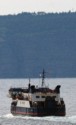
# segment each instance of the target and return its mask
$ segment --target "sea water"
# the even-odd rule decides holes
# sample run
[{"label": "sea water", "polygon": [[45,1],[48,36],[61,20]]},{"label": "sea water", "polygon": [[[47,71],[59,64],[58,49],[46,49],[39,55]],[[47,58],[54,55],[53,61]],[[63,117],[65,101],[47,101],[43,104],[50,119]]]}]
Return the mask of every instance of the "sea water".
[{"label": "sea water", "polygon": [[[57,86],[55,85],[61,85],[61,97],[63,97],[66,105],[66,116],[64,117],[51,116],[47,117],[37,117],[21,116],[13,116],[10,112],[10,110],[11,98],[8,98],[8,91],[10,87],[26,87],[28,85],[29,81],[28,79],[0,79],[0,125],[76,125],[76,78],[63,78],[47,79],[46,77],[45,82],[45,86],[49,86],[52,90],[53,89]],[[34,85],[38,86],[36,85],[41,86],[41,79],[31,79],[31,84],[36,84]]]}]

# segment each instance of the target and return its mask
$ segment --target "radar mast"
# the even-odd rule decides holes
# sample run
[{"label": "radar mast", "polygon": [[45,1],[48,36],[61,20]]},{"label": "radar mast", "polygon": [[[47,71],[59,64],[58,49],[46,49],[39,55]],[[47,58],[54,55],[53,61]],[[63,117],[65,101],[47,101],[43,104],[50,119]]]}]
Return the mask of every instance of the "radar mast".
[{"label": "radar mast", "polygon": [[42,87],[44,86],[45,80],[44,82],[45,76],[45,72],[43,68],[42,77]]}]

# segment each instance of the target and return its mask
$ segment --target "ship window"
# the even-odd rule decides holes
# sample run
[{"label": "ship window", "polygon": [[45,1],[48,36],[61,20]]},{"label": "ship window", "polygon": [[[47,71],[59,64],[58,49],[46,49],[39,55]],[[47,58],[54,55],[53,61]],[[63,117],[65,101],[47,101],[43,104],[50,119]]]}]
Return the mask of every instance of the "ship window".
[{"label": "ship window", "polygon": [[39,98],[39,96],[36,96],[36,98]]},{"label": "ship window", "polygon": [[42,98],[45,98],[45,96],[42,96]]},{"label": "ship window", "polygon": [[25,104],[25,102],[20,102],[20,104]]}]

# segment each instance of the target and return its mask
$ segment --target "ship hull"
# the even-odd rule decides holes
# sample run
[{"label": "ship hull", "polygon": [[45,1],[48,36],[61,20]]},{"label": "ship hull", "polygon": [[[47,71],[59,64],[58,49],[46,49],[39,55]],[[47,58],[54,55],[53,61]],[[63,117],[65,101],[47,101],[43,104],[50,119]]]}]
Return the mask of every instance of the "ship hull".
[{"label": "ship hull", "polygon": [[64,106],[60,106],[51,108],[41,108],[39,107],[40,108],[36,107],[27,108],[23,107],[11,106],[11,113],[14,115],[19,115],[32,116],[65,116],[66,112],[65,114],[65,105],[62,105]]}]

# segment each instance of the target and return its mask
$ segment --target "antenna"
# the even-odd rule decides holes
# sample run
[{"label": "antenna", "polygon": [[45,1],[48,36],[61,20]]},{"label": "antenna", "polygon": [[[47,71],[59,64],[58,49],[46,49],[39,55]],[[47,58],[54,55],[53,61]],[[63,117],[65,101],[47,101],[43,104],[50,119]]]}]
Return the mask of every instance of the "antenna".
[{"label": "antenna", "polygon": [[43,88],[44,84],[45,72],[43,68],[42,77],[42,86]]},{"label": "antenna", "polygon": [[29,79],[29,85],[30,83],[30,77]]}]

